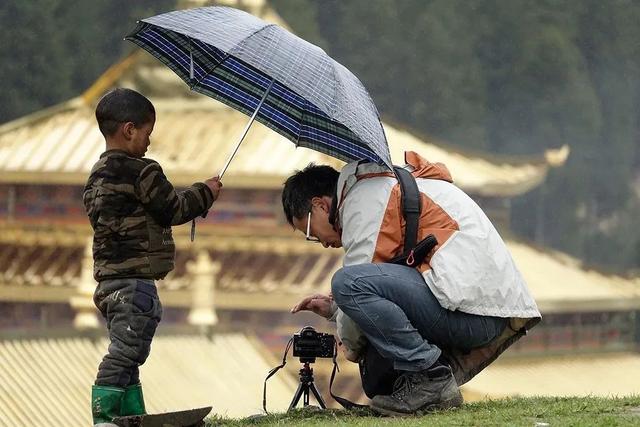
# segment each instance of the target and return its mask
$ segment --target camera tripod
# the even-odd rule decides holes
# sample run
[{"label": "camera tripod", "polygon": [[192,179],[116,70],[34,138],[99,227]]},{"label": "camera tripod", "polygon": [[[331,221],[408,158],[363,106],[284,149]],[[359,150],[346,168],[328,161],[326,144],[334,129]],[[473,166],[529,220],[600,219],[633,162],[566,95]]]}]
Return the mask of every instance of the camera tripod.
[{"label": "camera tripod", "polygon": [[310,367],[309,362],[305,362],[299,372],[300,382],[288,410],[295,408],[299,401],[301,396],[303,397],[303,403],[304,407],[309,406],[309,391],[311,391],[322,409],[326,409],[326,405],[314,383],[313,374],[313,369]]}]

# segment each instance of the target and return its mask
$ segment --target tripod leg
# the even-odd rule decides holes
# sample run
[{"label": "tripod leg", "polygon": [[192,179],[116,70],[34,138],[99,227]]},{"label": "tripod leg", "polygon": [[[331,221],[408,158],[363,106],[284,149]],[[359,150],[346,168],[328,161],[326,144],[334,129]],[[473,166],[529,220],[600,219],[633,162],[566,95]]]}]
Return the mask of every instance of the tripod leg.
[{"label": "tripod leg", "polygon": [[319,404],[322,409],[327,409],[326,404],[321,395],[317,389],[314,383],[312,382],[309,387]]},{"label": "tripod leg", "polygon": [[305,407],[309,406],[309,387],[307,383],[303,388],[304,388],[303,397],[303,406]]},{"label": "tripod leg", "polygon": [[288,410],[289,411],[294,408],[295,408],[299,401],[299,400],[303,393],[303,384],[301,383],[300,382],[289,407]]}]

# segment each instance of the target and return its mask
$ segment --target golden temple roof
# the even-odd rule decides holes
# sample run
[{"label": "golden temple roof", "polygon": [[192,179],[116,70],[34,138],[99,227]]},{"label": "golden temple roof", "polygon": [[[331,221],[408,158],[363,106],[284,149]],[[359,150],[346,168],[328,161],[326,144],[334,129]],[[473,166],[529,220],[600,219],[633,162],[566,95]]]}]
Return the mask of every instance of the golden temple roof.
[{"label": "golden temple roof", "polygon": [[[0,182],[43,184],[84,184],[90,169],[104,149],[104,141],[95,124],[93,107],[85,103],[81,97],[50,109],[0,126]],[[177,185],[187,185],[218,173],[230,153],[246,122],[245,116],[213,100],[194,98],[153,99],[157,109],[157,122],[147,156],[160,162],[168,177]],[[457,185],[471,193],[488,196],[510,196],[523,193],[536,186],[545,178],[550,163],[543,159],[516,162],[484,159],[449,150],[421,140],[405,131],[385,125],[392,157],[396,163],[402,163],[404,150],[416,151],[430,160],[445,163],[450,169]],[[338,160],[305,148],[297,148],[289,141],[259,123],[255,123],[233,161],[225,177],[225,185],[229,188],[280,188],[283,182],[294,170],[303,168],[311,162],[341,167],[343,163]],[[555,152],[564,159],[567,148]]]}]

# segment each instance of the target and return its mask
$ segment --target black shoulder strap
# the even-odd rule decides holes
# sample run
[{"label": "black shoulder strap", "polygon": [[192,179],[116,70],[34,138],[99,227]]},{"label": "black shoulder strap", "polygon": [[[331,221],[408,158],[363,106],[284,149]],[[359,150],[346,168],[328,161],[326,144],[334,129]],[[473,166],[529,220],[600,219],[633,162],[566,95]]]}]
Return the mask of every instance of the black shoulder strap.
[{"label": "black shoulder strap", "polygon": [[335,229],[336,227],[337,220],[338,216],[338,212],[337,203],[338,199],[337,188],[333,195],[329,213],[329,217],[328,219],[331,226]]},{"label": "black shoulder strap", "polygon": [[394,166],[394,172],[400,184],[401,190],[401,200],[404,218],[406,223],[405,236],[403,251],[403,256],[408,256],[411,250],[416,246],[418,234],[418,227],[421,210],[421,200],[416,181],[412,174],[402,167]]},{"label": "black shoulder strap", "polygon": [[333,368],[330,379],[329,388],[330,395],[343,407],[348,410],[355,408],[366,408],[369,406],[353,402],[345,398],[338,396],[333,393],[332,388],[335,377],[337,370],[339,373],[339,368],[337,362],[337,347],[333,358]]}]

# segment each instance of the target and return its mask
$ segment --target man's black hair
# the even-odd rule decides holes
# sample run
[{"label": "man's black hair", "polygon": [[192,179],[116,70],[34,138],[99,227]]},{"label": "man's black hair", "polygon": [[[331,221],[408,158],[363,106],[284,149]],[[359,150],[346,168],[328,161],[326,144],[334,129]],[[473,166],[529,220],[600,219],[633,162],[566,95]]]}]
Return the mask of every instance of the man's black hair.
[{"label": "man's black hair", "polygon": [[154,119],[155,115],[155,110],[152,103],[143,95],[131,89],[123,88],[116,88],[104,95],[97,104],[95,113],[99,128],[101,132],[104,136],[112,136],[116,131],[121,123],[131,122],[138,128]]},{"label": "man's black hair", "polygon": [[324,165],[316,165],[312,163],[301,171],[297,171],[285,181],[282,196],[282,203],[285,216],[289,224],[293,226],[293,218],[301,218],[305,216],[311,208],[311,202],[312,198],[326,196],[335,197],[336,189],[339,173],[332,167]]}]

